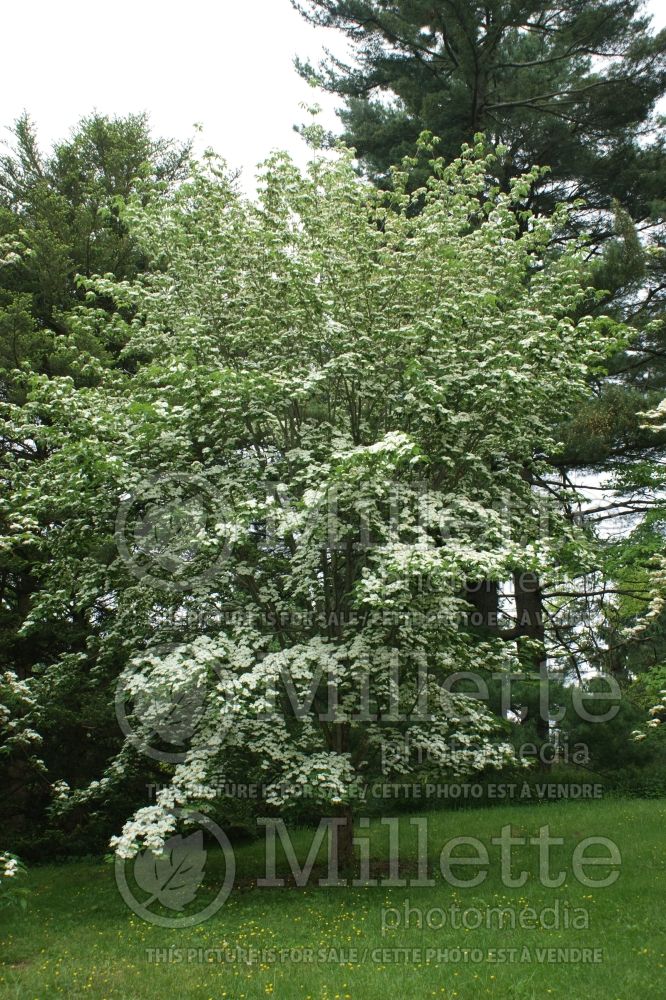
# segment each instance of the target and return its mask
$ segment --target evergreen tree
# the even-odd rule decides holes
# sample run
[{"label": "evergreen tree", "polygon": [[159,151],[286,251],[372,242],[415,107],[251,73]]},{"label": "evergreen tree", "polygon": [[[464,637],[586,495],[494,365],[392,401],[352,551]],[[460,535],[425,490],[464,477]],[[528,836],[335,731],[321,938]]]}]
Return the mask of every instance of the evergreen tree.
[{"label": "evergreen tree", "polygon": [[14,146],[0,158],[0,266],[0,298],[0,399],[21,396],[27,373],[62,374],[66,372],[79,379],[90,355],[112,362],[122,345],[98,339],[98,325],[75,324],[76,308],[87,300],[78,278],[109,272],[121,280],[134,278],[146,265],[120,218],[120,204],[140,189],[147,193],[157,186],[172,183],[182,175],[189,157],[189,147],[151,138],[146,115],[112,119],[97,115],[82,119],[69,140],[57,144],[49,156],[40,153],[36,129],[26,114],[17,121],[12,131]]},{"label": "evergreen tree", "polygon": [[478,132],[484,132],[491,143],[508,147],[504,169],[510,177],[535,164],[548,165],[552,173],[535,190],[539,200],[583,198],[591,208],[608,210],[614,197],[635,219],[649,216],[651,202],[659,195],[664,163],[649,142],[655,126],[654,107],[666,88],[666,32],[653,35],[641,2],[568,0],[563,3],[495,0],[482,3],[463,0],[293,0],[296,7],[314,24],[340,28],[351,40],[355,61],[350,66],[333,57],[317,69],[306,63],[298,63],[300,72],[346,100],[341,116],[345,141],[354,146],[371,176],[387,176],[389,168],[410,152],[420,132],[428,129],[441,138],[443,156],[449,160]]},{"label": "evergreen tree", "polygon": [[[111,300],[88,296],[80,281],[98,273],[133,281],[146,267],[145,257],[121,219],[121,206],[137,194],[145,200],[173,185],[188,169],[189,147],[152,138],[145,115],[113,119],[95,115],[82,120],[69,138],[46,155],[40,152],[36,128],[25,115],[12,128],[13,145],[0,159],[0,532],[12,535],[12,542],[0,546],[0,675],[9,668],[22,679],[39,674],[62,653],[85,650],[103,622],[73,603],[56,624],[28,626],[29,617],[43,590],[43,575],[50,557],[46,549],[47,524],[40,519],[32,541],[16,528],[12,514],[16,504],[29,499],[20,492],[16,469],[24,462],[37,468],[48,462],[54,445],[36,441],[8,423],[10,410],[49,427],[56,440],[60,422],[67,417],[31,411],[30,390],[37,376],[53,382],[64,377],[77,386],[95,385],[103,371],[129,366],[121,356],[126,336],[119,332],[119,312]],[[48,710],[37,722],[44,741],[39,752],[48,766],[84,776],[94,773],[117,745],[119,736],[106,683],[113,671],[99,671],[48,686]],[[14,739],[3,763],[2,782],[9,794],[2,806],[4,824],[13,823],[16,829],[44,830],[43,808],[51,793],[36,763],[35,746]],[[55,516],[65,520],[71,513],[66,504]],[[82,442],[80,462],[83,467],[88,443]]]}]

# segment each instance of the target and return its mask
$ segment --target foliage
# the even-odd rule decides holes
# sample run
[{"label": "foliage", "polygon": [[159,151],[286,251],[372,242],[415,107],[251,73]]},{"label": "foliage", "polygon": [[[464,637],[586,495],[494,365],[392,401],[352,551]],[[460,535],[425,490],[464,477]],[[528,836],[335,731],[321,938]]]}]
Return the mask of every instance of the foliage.
[{"label": "foliage", "polygon": [[[441,679],[454,670],[511,665],[516,657],[499,637],[474,637],[464,625],[466,580],[505,578],[520,567],[559,579],[567,562],[587,552],[588,541],[556,510],[544,538],[526,469],[539,468],[539,454],[558,451],[557,423],[586,392],[588,375],[627,335],[615,323],[579,314],[587,294],[582,246],[551,253],[552,237],[568,223],[564,207],[549,218],[526,213],[524,204],[538,171],[514,180],[508,193],[486,185],[492,162],[481,141],[450,166],[433,157],[427,186],[410,192],[411,159],[394,172],[390,190],[379,191],[356,178],[351,152],[315,156],[304,176],[281,154],[267,161],[258,205],[245,203],[213,157],[170,193],[145,205],[136,199],[124,218],[149,265],[134,281],[90,278],[87,293],[115,304],[111,324],[125,323],[124,372],[97,365],[95,385],[78,385],[72,377],[34,377],[26,405],[8,410],[16,450],[9,458],[19,500],[5,545],[28,544],[40,552],[40,587],[23,628],[45,630],[58,620],[87,622],[87,646],[49,665],[46,681],[126,666],[122,684],[129,699],[158,706],[171,698],[206,691],[202,718],[169,788],[139,814],[118,843],[129,854],[142,839],[155,846],[173,825],[172,807],[215,795],[211,779],[249,752],[275,807],[304,794],[332,807],[351,803],[357,783],[375,768],[380,749],[409,733],[428,744],[430,768],[459,775],[511,758],[510,746],[491,737],[497,722],[475,701],[443,691]],[[165,720],[151,712],[138,718],[131,746],[144,751]],[[372,719],[357,721],[365,683],[370,691]],[[328,684],[335,683],[337,704],[322,709]],[[122,769],[119,763],[95,793],[102,795]],[[418,703],[422,719],[400,718]],[[43,453],[38,464],[21,452]],[[170,642],[167,658],[154,649]]]},{"label": "foliage", "polygon": [[21,883],[22,879],[26,874],[26,868],[17,856],[6,852],[0,852],[0,910],[12,906],[19,906],[24,909],[27,905],[27,890]]},{"label": "foliage", "polygon": [[352,58],[349,64],[331,57],[317,69],[306,63],[297,63],[302,75],[346,99],[341,116],[345,140],[354,147],[373,177],[388,178],[390,166],[408,153],[424,128],[442,137],[444,156],[451,161],[476,132],[485,132],[493,143],[507,146],[506,159],[500,168],[508,178],[536,164],[549,164],[553,172],[537,186],[541,208],[560,199],[582,197],[590,207],[610,209],[610,198],[617,198],[634,219],[648,216],[650,198],[659,197],[659,147],[647,148],[639,139],[650,132],[655,104],[665,88],[664,32],[654,35],[640,3],[613,0],[536,4],[522,1],[508,5],[497,0],[482,4],[461,0],[437,4],[404,0],[294,0],[294,6],[315,25],[338,28],[349,38]]},{"label": "foliage", "polygon": [[51,798],[48,776],[54,774],[76,784],[91,780],[120,745],[110,692],[120,667],[81,678],[65,668],[56,683],[43,672],[62,655],[84,650],[94,625],[82,616],[60,617],[43,630],[23,628],[39,588],[45,545],[21,530],[13,515],[26,499],[15,476],[16,460],[37,465],[48,458],[48,451],[12,435],[11,422],[20,423],[30,380],[36,373],[56,380],[67,375],[78,387],[96,382],[99,371],[119,365],[125,327],[114,323],[115,308],[110,301],[88,300],[79,279],[97,272],[115,274],[119,279],[137,276],[146,261],[121,218],[122,202],[134,194],[144,202],[176,183],[186,170],[189,148],[152,138],[145,115],[110,119],[96,114],[82,120],[70,136],[46,155],[40,151],[36,129],[26,115],[13,128],[13,145],[0,158],[0,534],[13,536],[10,545],[0,544],[0,673],[8,670],[23,682],[34,703],[16,716],[41,737],[41,774],[14,739],[1,761],[2,782],[11,792],[0,808],[10,842],[45,838],[46,810]]}]

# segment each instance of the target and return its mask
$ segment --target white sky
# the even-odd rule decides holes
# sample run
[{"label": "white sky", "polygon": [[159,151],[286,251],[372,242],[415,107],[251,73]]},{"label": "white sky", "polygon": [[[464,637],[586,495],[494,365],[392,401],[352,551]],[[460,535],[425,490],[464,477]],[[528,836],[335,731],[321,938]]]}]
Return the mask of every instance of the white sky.
[{"label": "white sky", "polygon": [[[94,110],[113,116],[148,110],[155,134],[183,139],[191,138],[195,121],[204,124],[203,145],[212,146],[235,167],[243,168],[244,186],[251,189],[254,166],[274,148],[286,148],[302,162],[305,158],[303,141],[292,129],[308,117],[298,104],[322,104],[324,126],[337,128],[334,99],[312,90],[296,73],[292,59],[297,54],[316,63],[325,45],[342,55],[347,51],[345,39],[333,32],[310,27],[285,0],[117,0],[113,3],[85,0],[24,0],[4,5],[1,16],[3,39],[0,127],[9,125],[26,109],[37,124],[43,146],[68,135],[78,119]],[[649,6],[659,27],[666,22],[666,4],[661,0],[650,0]]]},{"label": "white sky", "polygon": [[2,74],[4,85],[0,90],[0,125],[8,126],[26,109],[37,123],[43,146],[68,135],[78,119],[94,110],[113,116],[148,110],[155,134],[182,139],[192,138],[194,122],[204,124],[203,145],[213,147],[235,167],[242,167],[248,184],[255,165],[273,149],[284,148],[303,159],[305,144],[292,126],[310,118],[298,105],[319,103],[324,110],[320,121],[327,127],[338,128],[334,99],[311,88],[295,71],[292,60],[296,54],[317,61],[325,45],[344,55],[347,42],[335,33],[313,28],[284,0],[134,0],[101,3],[97,0],[27,0],[3,6],[1,21],[3,32]]}]

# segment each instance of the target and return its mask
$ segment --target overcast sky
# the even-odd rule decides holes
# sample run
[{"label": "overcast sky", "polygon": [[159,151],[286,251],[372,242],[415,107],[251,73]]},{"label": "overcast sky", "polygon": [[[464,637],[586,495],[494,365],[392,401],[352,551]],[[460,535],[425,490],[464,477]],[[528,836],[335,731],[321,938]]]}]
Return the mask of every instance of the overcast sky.
[{"label": "overcast sky", "polygon": [[[117,0],[112,4],[91,0],[24,0],[4,6],[2,13],[3,39],[0,125],[7,126],[26,109],[37,123],[43,145],[67,136],[78,119],[93,110],[112,115],[148,110],[155,133],[182,139],[191,138],[196,121],[204,126],[203,144],[212,146],[235,166],[243,169],[245,186],[251,189],[254,166],[273,148],[287,148],[302,161],[304,144],[292,126],[308,117],[298,106],[301,102],[322,104],[324,125],[337,128],[334,99],[312,90],[292,68],[295,54],[317,61],[325,45],[342,55],[346,50],[346,41],[335,33],[310,27],[285,0]],[[651,0],[649,6],[659,27],[666,21],[666,4]]]},{"label": "overcast sky", "polygon": [[113,4],[90,0],[25,0],[3,7],[2,87],[0,91],[0,125],[9,125],[25,108],[36,121],[44,144],[66,136],[79,118],[93,109],[111,115],[148,110],[155,133],[185,139],[192,137],[194,122],[204,125],[203,139],[236,166],[248,172],[274,148],[286,148],[298,155],[305,145],[292,128],[308,117],[298,105],[318,103],[324,108],[322,123],[337,128],[334,99],[313,90],[295,71],[292,58],[297,54],[316,60],[327,44],[343,54],[347,43],[335,33],[311,28],[286,0],[177,0],[114,0]]}]

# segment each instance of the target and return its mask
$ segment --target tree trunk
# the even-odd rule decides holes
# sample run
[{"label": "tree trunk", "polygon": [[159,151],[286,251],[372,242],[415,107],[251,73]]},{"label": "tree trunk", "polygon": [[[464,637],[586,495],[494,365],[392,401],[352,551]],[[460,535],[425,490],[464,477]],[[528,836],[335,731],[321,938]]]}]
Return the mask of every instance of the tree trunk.
[{"label": "tree trunk", "polygon": [[539,679],[539,702],[536,719],[536,730],[538,742],[542,745],[549,741],[549,726],[547,689],[543,690],[542,685],[547,685],[547,661],[545,651],[545,632],[542,595],[538,575],[532,572],[515,572],[514,578],[517,625],[524,637],[530,641],[532,648],[521,652],[521,657],[528,672],[536,673]]},{"label": "tree trunk", "polygon": [[331,848],[332,860],[340,873],[345,875],[352,873],[354,866],[354,849],[353,838],[354,834],[353,823],[353,810],[350,804],[340,807],[336,818],[345,821],[334,828]]}]

